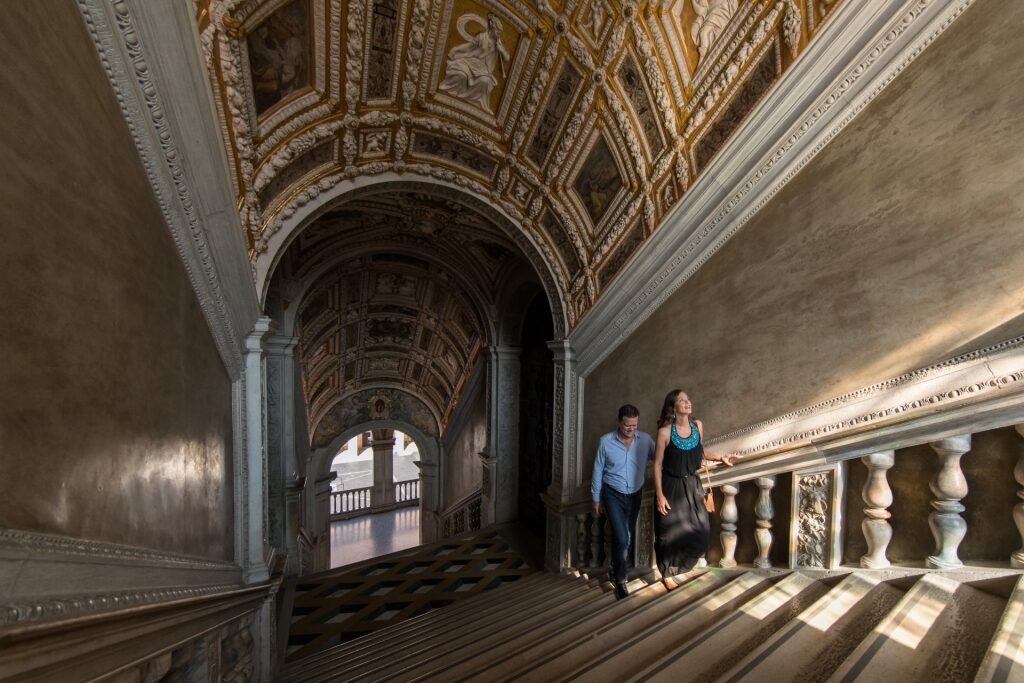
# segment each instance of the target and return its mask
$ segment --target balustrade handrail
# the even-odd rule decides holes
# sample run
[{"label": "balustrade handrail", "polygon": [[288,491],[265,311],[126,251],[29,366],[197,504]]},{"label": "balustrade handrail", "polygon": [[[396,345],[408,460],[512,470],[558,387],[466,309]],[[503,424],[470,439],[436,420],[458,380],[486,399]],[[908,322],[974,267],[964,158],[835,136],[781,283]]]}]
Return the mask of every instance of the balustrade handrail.
[{"label": "balustrade handrail", "polygon": [[476,499],[482,498],[482,488],[474,491],[468,494],[451,505],[441,512],[440,517],[443,518],[450,515],[458,510],[467,506]]}]

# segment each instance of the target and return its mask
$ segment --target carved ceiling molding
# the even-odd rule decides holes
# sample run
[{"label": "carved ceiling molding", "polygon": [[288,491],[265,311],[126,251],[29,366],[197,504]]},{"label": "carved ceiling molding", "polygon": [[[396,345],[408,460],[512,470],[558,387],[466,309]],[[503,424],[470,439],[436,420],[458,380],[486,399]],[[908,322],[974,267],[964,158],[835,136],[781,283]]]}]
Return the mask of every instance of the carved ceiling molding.
[{"label": "carved ceiling molding", "polygon": [[[337,183],[385,174],[415,172],[464,188],[496,205],[532,247],[523,250],[548,286],[557,285],[565,329],[571,329],[601,295],[625,260],[653,233],[699,173],[689,162],[699,136],[727,106],[769,42],[786,43],[776,71],[786,71],[835,3],[714,0],[700,13],[689,0],[539,3],[487,0],[467,5],[444,0],[401,0],[378,6],[377,0],[211,0],[208,21],[202,20],[201,40],[222,120],[221,131],[234,172],[238,206],[261,292],[261,260],[280,228],[304,205],[320,203]],[[275,100],[266,100],[268,81],[260,60],[279,55],[285,68],[307,61],[288,61],[291,42],[300,34],[308,41],[309,85],[274,89]],[[617,162],[619,176],[601,176],[598,163],[585,164],[594,144],[595,124]],[[535,224],[547,209],[557,216],[565,234],[556,242]],[[717,130],[712,144],[703,144],[701,159],[713,157],[732,130]],[[460,74],[473,69],[491,72],[471,85]],[[259,72],[260,113],[252,68]],[[571,244],[576,256],[565,257],[564,242]]]},{"label": "carved ceiling molding", "polygon": [[718,451],[738,453],[744,460],[733,471],[716,470],[714,484],[746,480],[752,477],[857,457],[876,451],[910,446],[961,433],[966,429],[976,432],[1024,422],[1024,337],[1017,337],[770,419],[709,440],[707,445]]},{"label": "carved ceiling molding", "polygon": [[[744,120],[688,191],[689,200],[678,205],[632,259],[627,274],[616,279],[616,289],[600,298],[569,336],[578,354],[580,375],[585,377],[646,320],[787,183],[936,38],[972,4],[973,0],[918,0],[880,6],[870,0],[847,0],[830,16],[817,41],[811,43],[799,60]],[[784,2],[774,6],[770,21],[781,24]],[[744,154],[727,154],[732,150],[744,149]],[[674,255],[666,264],[665,253]]]},{"label": "carved ceiling molding", "polygon": [[221,207],[232,204],[229,174],[218,151],[211,103],[182,111],[166,104],[172,100],[193,101],[208,90],[198,77],[203,71],[200,54],[180,49],[195,40],[192,19],[185,10],[168,6],[156,8],[139,0],[78,0],[78,7],[123,114],[155,198],[172,237],[228,375],[235,381],[243,372],[243,340],[258,315],[258,304],[251,286],[251,270],[238,259],[242,244],[238,216],[223,211]]}]

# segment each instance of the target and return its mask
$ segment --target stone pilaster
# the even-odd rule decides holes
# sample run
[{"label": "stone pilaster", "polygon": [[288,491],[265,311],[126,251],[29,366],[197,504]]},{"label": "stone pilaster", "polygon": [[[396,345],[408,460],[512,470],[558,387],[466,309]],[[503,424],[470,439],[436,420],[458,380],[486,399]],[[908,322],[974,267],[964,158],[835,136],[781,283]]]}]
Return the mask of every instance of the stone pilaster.
[{"label": "stone pilaster", "polygon": [[520,351],[519,347],[489,347],[488,408],[490,429],[487,449],[488,457],[493,458],[493,477],[490,487],[492,498],[482,501],[481,516],[494,523],[503,523],[516,520],[518,511],[518,470]]},{"label": "stone pilaster", "polygon": [[278,335],[270,335],[263,341],[266,353],[267,467],[268,523],[267,536],[269,543],[282,553],[296,546],[298,525],[290,525],[288,519],[286,487],[299,469],[295,456],[294,411],[295,391],[295,367],[294,351],[299,339],[293,337]]},{"label": "stone pilaster", "polygon": [[241,482],[236,476],[236,484],[241,484],[240,491],[236,488],[236,495],[242,495],[246,526],[246,536],[243,540],[245,550],[239,560],[243,570],[243,577],[246,583],[259,583],[270,578],[265,558],[264,545],[267,541],[267,500],[266,459],[267,429],[265,399],[266,395],[266,384],[264,340],[270,329],[270,318],[262,317],[257,320],[253,330],[245,339],[244,410],[244,445],[245,471]]},{"label": "stone pilaster", "polygon": [[550,485],[544,499],[548,507],[547,554],[546,563],[549,568],[568,569],[569,558],[574,554],[577,535],[576,513],[567,511],[579,486],[580,456],[578,441],[578,428],[580,417],[578,408],[582,383],[576,372],[577,361],[575,353],[568,340],[560,339],[547,343],[553,354],[554,378],[553,385],[552,476]]},{"label": "stone pilaster", "polygon": [[895,454],[893,449],[868,455],[860,458],[870,472],[862,490],[862,498],[865,505],[864,512],[865,518],[862,523],[862,530],[869,550],[860,560],[860,566],[875,569],[891,566],[885,554],[893,534],[890,522],[891,514],[887,508],[893,503],[893,495],[887,479],[887,471],[895,464]]}]

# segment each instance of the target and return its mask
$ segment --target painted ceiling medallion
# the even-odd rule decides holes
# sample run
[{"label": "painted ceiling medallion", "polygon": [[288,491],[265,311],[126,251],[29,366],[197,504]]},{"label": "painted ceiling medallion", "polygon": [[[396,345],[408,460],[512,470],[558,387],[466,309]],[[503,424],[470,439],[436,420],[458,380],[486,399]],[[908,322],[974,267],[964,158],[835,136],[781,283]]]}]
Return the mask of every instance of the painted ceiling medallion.
[{"label": "painted ceiling medallion", "polygon": [[390,416],[391,399],[385,393],[378,391],[369,398],[368,405],[369,417],[374,420],[387,420]]}]

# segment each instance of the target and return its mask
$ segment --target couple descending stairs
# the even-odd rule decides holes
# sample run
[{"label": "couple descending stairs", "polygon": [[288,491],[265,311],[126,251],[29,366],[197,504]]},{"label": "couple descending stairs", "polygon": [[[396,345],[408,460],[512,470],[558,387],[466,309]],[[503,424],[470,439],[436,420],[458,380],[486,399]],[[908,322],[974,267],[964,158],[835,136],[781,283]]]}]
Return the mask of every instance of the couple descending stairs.
[{"label": "couple descending stairs", "polygon": [[[1024,681],[1024,573],[1006,570],[943,572],[914,569],[877,571],[731,570],[705,568],[680,578],[671,592],[662,582],[632,581],[630,597],[616,601],[609,583],[596,576],[560,575],[530,570],[495,531],[484,531],[363,564],[301,579],[291,607],[290,655],[279,677],[284,681],[641,681],[892,681]],[[344,622],[351,617],[357,625],[325,649],[310,648],[301,625]],[[376,576],[389,585],[389,594],[421,596],[413,607],[391,600],[392,613],[384,619],[372,580]],[[343,591],[347,606],[338,598],[310,598],[325,593],[324,585],[353,585],[352,575],[369,581]],[[419,567],[422,580],[401,570]],[[472,590],[461,589],[466,579],[475,579]],[[364,628],[375,616],[380,628]]]}]

